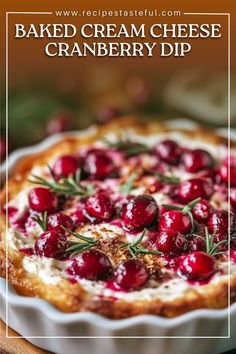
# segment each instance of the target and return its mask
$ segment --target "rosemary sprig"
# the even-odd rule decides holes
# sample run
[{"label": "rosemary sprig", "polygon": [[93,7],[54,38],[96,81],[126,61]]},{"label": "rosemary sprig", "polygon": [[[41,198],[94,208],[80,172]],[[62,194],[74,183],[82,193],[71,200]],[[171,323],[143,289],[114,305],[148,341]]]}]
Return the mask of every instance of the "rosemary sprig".
[{"label": "rosemary sprig", "polygon": [[133,189],[134,181],[136,180],[137,176],[137,175],[135,172],[133,173],[129,176],[127,180],[124,184],[120,185],[120,192],[125,195],[128,195],[131,191]]},{"label": "rosemary sprig", "polygon": [[196,198],[184,207],[176,206],[174,205],[162,204],[162,206],[170,210],[180,210],[184,213],[186,213],[190,218],[192,226],[192,233],[194,229],[194,220],[192,212],[193,207],[202,199],[200,198]]},{"label": "rosemary sprig", "polygon": [[138,240],[133,243],[128,243],[130,242],[124,243],[120,246],[120,250],[121,249],[127,248],[130,254],[131,254],[131,258],[136,258],[137,256],[137,254],[148,254],[157,255],[161,255],[162,253],[158,251],[152,251],[145,248],[141,246],[140,245],[145,235],[147,230],[145,228],[143,232],[141,235],[138,239]]},{"label": "rosemary sprig", "polygon": [[159,182],[163,182],[171,184],[175,184],[175,185],[179,184],[180,180],[181,179],[173,175],[168,176],[160,173],[153,173],[154,176],[159,177],[157,178],[161,181]]},{"label": "rosemary sprig", "polygon": [[[78,195],[82,197],[85,197],[93,194],[94,192],[94,187],[91,185],[82,186],[80,182],[81,178],[81,173],[80,169],[78,169],[75,176],[69,176],[68,178],[64,178],[64,177],[58,181],[56,180],[55,179],[52,173],[51,174],[53,178],[53,181],[49,181],[44,178],[39,176],[33,175],[31,176],[35,179],[29,179],[29,182],[36,184],[37,184],[48,187],[49,189],[55,193],[61,194],[65,196],[65,197],[69,197],[73,195]],[[50,171],[51,173],[51,168]]]},{"label": "rosemary sprig", "polygon": [[45,211],[42,215],[41,217],[37,215],[33,217],[32,216],[32,220],[33,220],[38,223],[40,227],[41,227],[43,231],[46,231],[47,227],[48,220],[47,216],[48,217],[47,211]]},{"label": "rosemary sprig", "polygon": [[97,245],[101,238],[87,237],[84,236],[77,233],[75,233],[63,226],[61,227],[67,232],[75,237],[79,240],[79,242],[71,241],[70,242],[70,247],[67,248],[66,251],[71,253],[70,256],[72,257],[80,253]]},{"label": "rosemary sprig", "polygon": [[224,254],[224,252],[218,251],[217,250],[219,246],[228,242],[228,240],[222,240],[217,243],[214,242],[215,234],[211,235],[209,233],[207,227],[205,227],[206,245],[206,251],[209,255],[214,256],[221,255],[219,254]]},{"label": "rosemary sprig", "polygon": [[150,152],[150,148],[145,145],[141,143],[129,141],[130,140],[121,139],[115,142],[112,142],[108,140],[104,140],[104,141],[109,148],[111,148],[124,152],[127,157],[129,157],[137,155],[143,153]]}]

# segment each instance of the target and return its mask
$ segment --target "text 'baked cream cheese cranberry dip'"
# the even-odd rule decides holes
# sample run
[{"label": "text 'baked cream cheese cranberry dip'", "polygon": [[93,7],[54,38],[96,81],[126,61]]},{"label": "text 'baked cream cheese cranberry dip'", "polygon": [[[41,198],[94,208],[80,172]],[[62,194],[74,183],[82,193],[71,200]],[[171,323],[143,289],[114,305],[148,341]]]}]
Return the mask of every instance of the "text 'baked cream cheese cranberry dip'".
[{"label": "text 'baked cream cheese cranberry dip'", "polygon": [[[8,198],[4,187],[1,194],[3,221],[1,244],[1,270],[20,295],[43,298],[64,312],[91,311],[116,319],[147,313],[168,317],[173,317],[188,311],[201,308],[223,308],[228,306],[230,280],[230,298],[233,303],[236,299],[236,143],[232,142],[228,165],[228,154],[227,139],[198,128],[192,131],[170,128],[162,124],[151,122],[145,124],[128,117],[92,129],[86,134],[80,134],[67,137],[46,150],[25,158],[18,163],[8,183]],[[228,210],[228,182],[229,176],[231,181],[230,196],[230,210]]]}]

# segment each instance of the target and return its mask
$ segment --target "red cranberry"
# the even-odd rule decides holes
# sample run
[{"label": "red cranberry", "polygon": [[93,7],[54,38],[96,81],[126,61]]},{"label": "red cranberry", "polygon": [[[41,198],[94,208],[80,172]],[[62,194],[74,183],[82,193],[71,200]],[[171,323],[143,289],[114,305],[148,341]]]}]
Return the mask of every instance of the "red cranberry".
[{"label": "red cranberry", "polygon": [[145,266],[140,261],[136,260],[128,260],[118,265],[118,266],[115,272],[114,281],[120,286],[125,289],[130,290],[135,290],[139,289],[145,285],[149,278],[147,270]]},{"label": "red cranberry", "polygon": [[148,189],[147,192],[151,194],[155,193],[159,191],[163,188],[163,186],[162,182],[161,182],[159,180],[155,181]]},{"label": "red cranberry", "polygon": [[181,254],[184,250],[186,248],[187,242],[186,237],[180,233],[169,230],[170,231],[161,231],[158,235],[156,242],[156,246],[158,250],[159,251],[170,256],[177,256]]},{"label": "red cranberry", "polygon": [[48,211],[46,212],[51,212],[55,210],[57,208],[58,204],[58,197],[47,188],[41,187],[37,187],[32,189],[31,189],[29,193],[29,199],[30,207],[34,210],[39,212]]},{"label": "red cranberry", "polygon": [[69,115],[62,114],[64,115],[59,115],[54,117],[48,121],[46,128],[46,131],[48,135],[58,133],[72,129],[73,124],[72,119]]},{"label": "red cranberry", "polygon": [[27,247],[29,248],[25,248],[19,249],[19,253],[20,252],[26,255],[27,256],[33,256],[34,255],[34,251],[33,248]]},{"label": "red cranberry", "polygon": [[41,256],[47,257],[51,258],[62,259],[65,257],[65,251],[67,247],[68,249],[68,241],[65,235],[63,235],[54,230],[43,232],[35,242],[34,250],[36,255]]},{"label": "red cranberry", "polygon": [[98,250],[90,249],[79,254],[73,258],[68,262],[67,272],[72,275],[77,275],[82,278],[85,278],[91,280],[103,280],[107,278],[107,277],[111,275],[113,269],[111,263],[109,259],[105,254]]},{"label": "red cranberry", "polygon": [[85,205],[86,207],[86,211],[92,216],[98,218],[96,219],[107,221],[111,219],[113,215],[115,210],[114,205],[111,199],[104,193],[99,193],[94,195],[87,198]]},{"label": "red cranberry", "polygon": [[76,205],[76,209],[71,215],[71,217],[75,225],[78,226],[82,224],[84,224],[88,222],[88,220],[85,214],[85,204],[83,203],[77,203]]},{"label": "red cranberry", "polygon": [[162,190],[162,193],[169,196],[171,199],[175,199],[176,196],[178,191],[177,186],[173,184],[165,184]]},{"label": "red cranberry", "polygon": [[158,156],[164,161],[170,164],[177,164],[179,161],[179,159],[181,151],[178,144],[175,142],[171,140],[163,140],[155,147],[155,151]]},{"label": "red cranberry", "polygon": [[2,136],[0,139],[0,163],[5,160],[6,156],[6,141]]},{"label": "red cranberry", "polygon": [[217,211],[212,214],[209,219],[207,224],[209,233],[213,235],[214,234],[216,234],[216,239],[222,240],[223,239],[227,238],[228,232],[228,219],[230,219],[230,224],[229,228],[230,230],[230,234],[233,235],[235,234],[236,226],[235,214],[231,213],[228,216],[228,212],[224,210],[220,210],[222,211]]},{"label": "red cranberry", "polygon": [[13,206],[8,205],[10,204],[6,204],[3,208],[3,210],[2,210],[5,216],[8,211],[8,217],[10,218],[14,218],[14,217],[17,213],[18,212],[18,208],[17,208]]},{"label": "red cranberry", "polygon": [[90,176],[96,179],[103,179],[110,176],[114,172],[115,166],[111,158],[104,152],[100,150],[96,150],[98,151],[93,151],[89,152],[85,158],[84,165],[84,171]]},{"label": "red cranberry", "polygon": [[211,256],[204,252],[198,251],[191,253],[184,257],[180,263],[179,268],[181,272],[187,279],[194,280],[203,280],[208,278],[214,273],[216,269],[215,264],[215,259]]},{"label": "red cranberry", "polygon": [[148,241],[151,246],[153,246],[153,245],[156,241],[159,233],[158,233],[157,229],[152,229],[148,230]]},{"label": "red cranberry", "polygon": [[159,231],[167,231],[178,232],[185,235],[186,234],[190,232],[192,227],[191,220],[189,216],[180,210],[172,210],[165,212],[161,217],[159,221]]},{"label": "red cranberry", "polygon": [[73,223],[73,221],[70,216],[69,216],[62,212],[59,212],[49,215],[48,219],[47,228],[49,230],[54,230],[64,234],[65,232],[65,231],[62,227],[62,226],[68,228],[66,229],[72,230],[74,226]]},{"label": "red cranberry", "polygon": [[196,220],[201,223],[206,223],[208,220],[210,216],[210,215],[213,211],[213,209],[210,203],[206,200],[200,200],[194,207],[193,206],[192,213],[195,219]]},{"label": "red cranberry", "polygon": [[75,175],[77,170],[79,166],[78,161],[75,157],[69,155],[65,155],[56,159],[56,160],[53,165],[52,169],[54,174],[56,178],[68,177],[70,175]]},{"label": "red cranberry", "polygon": [[116,212],[118,216],[121,216],[124,209],[128,202],[132,200],[134,197],[131,195],[124,195],[126,196],[119,197],[116,199],[115,204],[116,208]]},{"label": "red cranberry", "polygon": [[172,140],[163,140],[155,147],[155,151],[157,155],[158,155],[160,159],[170,164],[176,165],[179,161],[181,151],[179,145],[175,142]]},{"label": "red cranberry", "polygon": [[30,211],[26,210],[19,216],[18,216],[15,214],[14,213],[11,217],[9,214],[9,217],[10,221],[14,228],[15,228],[24,233],[25,231],[26,233],[26,226],[29,216],[29,212]]},{"label": "red cranberry", "polygon": [[188,151],[183,154],[181,158],[182,165],[183,165],[186,171],[191,173],[195,173],[202,170],[213,167],[214,161],[212,157],[207,151],[199,149],[195,149],[197,150]]},{"label": "red cranberry", "polygon": [[235,166],[232,162],[230,165],[228,170],[228,163],[227,161],[221,165],[219,169],[219,174],[221,181],[222,182],[227,184],[228,182],[228,178],[230,178],[230,183],[232,186],[236,186],[236,164]]},{"label": "red cranberry", "polygon": [[231,188],[230,191],[230,200],[231,206],[234,208],[232,209],[236,209],[236,188]]},{"label": "red cranberry", "polygon": [[213,187],[208,181],[203,179],[194,178],[192,179],[183,181],[179,186],[178,191],[178,199],[182,204],[188,203],[195,199],[200,197],[204,199],[209,199],[213,193]]},{"label": "red cranberry", "polygon": [[206,249],[206,245],[205,240],[201,237],[195,237],[191,240],[189,240],[188,245],[188,249],[191,251],[204,251]]},{"label": "red cranberry", "polygon": [[198,174],[197,172],[197,177],[200,178],[207,179],[213,182],[214,184],[216,180],[216,172],[217,172],[215,168],[209,168],[211,169],[206,169],[201,171],[200,170]]},{"label": "red cranberry", "polygon": [[225,211],[215,211],[210,217],[207,224],[209,233],[213,235],[214,233],[219,232],[223,232],[223,233],[227,232],[228,228],[228,213]]},{"label": "red cranberry", "polygon": [[158,208],[157,204],[155,200],[152,196],[148,195],[141,195],[131,199],[125,206],[122,215],[122,219],[126,227],[131,230],[137,230],[142,229],[147,226],[153,223],[157,219],[158,213]]}]

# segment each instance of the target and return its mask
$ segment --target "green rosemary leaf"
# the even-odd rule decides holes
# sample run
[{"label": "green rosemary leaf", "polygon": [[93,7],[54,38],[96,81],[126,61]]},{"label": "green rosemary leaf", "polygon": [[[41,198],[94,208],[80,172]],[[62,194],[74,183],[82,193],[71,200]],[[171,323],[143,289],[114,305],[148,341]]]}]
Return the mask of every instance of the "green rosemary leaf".
[{"label": "green rosemary leaf", "polygon": [[131,258],[136,258],[137,256],[137,254],[147,254],[158,255],[162,255],[162,253],[158,251],[146,249],[140,245],[145,235],[147,230],[145,228],[144,230],[139,238],[133,243],[124,243],[120,246],[120,250],[121,249],[127,248],[130,254],[131,254]]},{"label": "green rosemary leaf", "polygon": [[225,244],[229,241],[227,240],[222,240],[217,243],[213,243],[213,246],[211,250],[210,249],[210,254],[213,255],[215,255],[215,252],[220,245]]},{"label": "green rosemary leaf", "polygon": [[136,252],[136,253],[145,254],[159,255],[163,254],[161,252],[153,250],[153,251],[143,248],[140,247]]},{"label": "green rosemary leaf", "polygon": [[198,198],[197,198],[192,201],[183,208],[183,212],[187,212],[193,208],[201,199],[200,197]]},{"label": "green rosemary leaf", "polygon": [[150,148],[143,144],[142,143],[134,142],[127,140],[121,139],[115,142],[110,142],[110,141],[105,139],[104,141],[108,147],[117,150],[124,152],[127,157],[135,156],[135,155],[143,153],[150,152]]},{"label": "green rosemary leaf", "polygon": [[[29,182],[47,187],[53,192],[55,193],[64,195],[65,197],[69,197],[73,195],[77,195],[81,197],[86,197],[93,194],[94,192],[94,188],[92,185],[88,185],[82,186],[80,182],[80,178],[81,172],[79,168],[76,172],[76,173],[75,177],[71,175],[66,178],[62,178],[61,180],[57,181],[55,179],[52,181],[48,181],[44,178],[39,176],[33,175],[31,176],[35,179],[29,179]],[[49,168],[52,176],[54,179],[53,172],[49,166]]]},{"label": "green rosemary leaf", "polygon": [[73,257],[80,253],[81,253],[91,248],[91,246],[85,245],[83,245],[83,247],[77,249],[69,255],[71,256],[69,257]]},{"label": "green rosemary leaf", "polygon": [[147,229],[145,228],[142,233],[140,237],[133,243],[133,247],[134,245],[135,247],[139,245],[142,241],[147,231]]},{"label": "green rosemary leaf", "polygon": [[134,252],[133,248],[130,246],[128,246],[128,249],[131,255],[131,258],[136,258],[136,252]]},{"label": "green rosemary leaf", "polygon": [[170,210],[180,210],[184,213],[188,215],[191,221],[192,229],[190,234],[192,234],[194,230],[194,218],[192,213],[192,209],[201,199],[202,198],[197,198],[195,199],[185,206],[183,207],[175,206],[177,205],[162,204],[162,206]]},{"label": "green rosemary leaf", "polygon": [[205,228],[206,242],[206,251],[209,255],[211,247],[210,246],[210,240],[209,233],[207,228]]},{"label": "green rosemary leaf", "polygon": [[194,219],[193,215],[191,211],[187,211],[186,214],[189,216],[191,223],[192,228],[191,233],[194,231]]},{"label": "green rosemary leaf", "polygon": [[41,227],[43,231],[46,231],[47,227],[48,219],[47,211],[45,211],[42,215],[42,217],[38,216],[39,215],[32,217],[32,221],[33,220],[38,223],[40,227]]},{"label": "green rosemary leaf", "polygon": [[92,238],[81,235],[70,230],[65,227],[62,226],[62,228],[70,234],[77,238],[79,240],[78,242],[72,241],[70,241],[70,245],[71,244],[66,250],[66,252],[72,252],[70,256],[72,257],[75,255],[80,253],[97,245],[101,238]]},{"label": "green rosemary leaf", "polygon": [[181,179],[173,175],[168,176],[160,173],[156,173],[156,172],[152,174],[157,177],[159,177],[157,178],[161,181],[159,182],[163,182],[171,184],[175,184],[175,185],[179,184],[180,180]]},{"label": "green rosemary leaf", "polygon": [[137,174],[135,172],[131,174],[128,178],[126,182],[127,183],[122,184],[120,187],[120,192],[125,195],[131,194],[130,193],[133,188],[134,181],[136,180],[137,176]]},{"label": "green rosemary leaf", "polygon": [[66,252],[68,252],[76,250],[80,247],[83,247],[84,245],[82,242],[78,247],[78,241],[77,243],[71,246],[66,249]]},{"label": "green rosemary leaf", "polygon": [[162,204],[163,207],[170,210],[183,210],[183,208],[181,207],[176,206],[176,205]]},{"label": "green rosemary leaf", "polygon": [[225,253],[223,252],[217,251],[217,250],[219,247],[220,246],[227,243],[229,241],[227,240],[222,240],[217,243],[214,243],[215,234],[211,235],[209,233],[207,227],[205,228],[206,246],[206,251],[209,255],[214,256]]}]

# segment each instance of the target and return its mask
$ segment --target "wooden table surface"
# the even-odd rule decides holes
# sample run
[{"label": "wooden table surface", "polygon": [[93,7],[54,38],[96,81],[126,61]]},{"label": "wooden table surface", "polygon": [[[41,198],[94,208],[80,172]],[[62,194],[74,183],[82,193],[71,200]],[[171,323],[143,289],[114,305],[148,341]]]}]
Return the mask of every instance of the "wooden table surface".
[{"label": "wooden table surface", "polygon": [[[41,349],[35,346],[24,339],[22,338],[6,338],[6,326],[4,322],[0,320],[0,353],[7,354],[50,354],[50,352]],[[8,336],[19,336],[19,334],[11,329],[12,328],[8,327]]]}]

